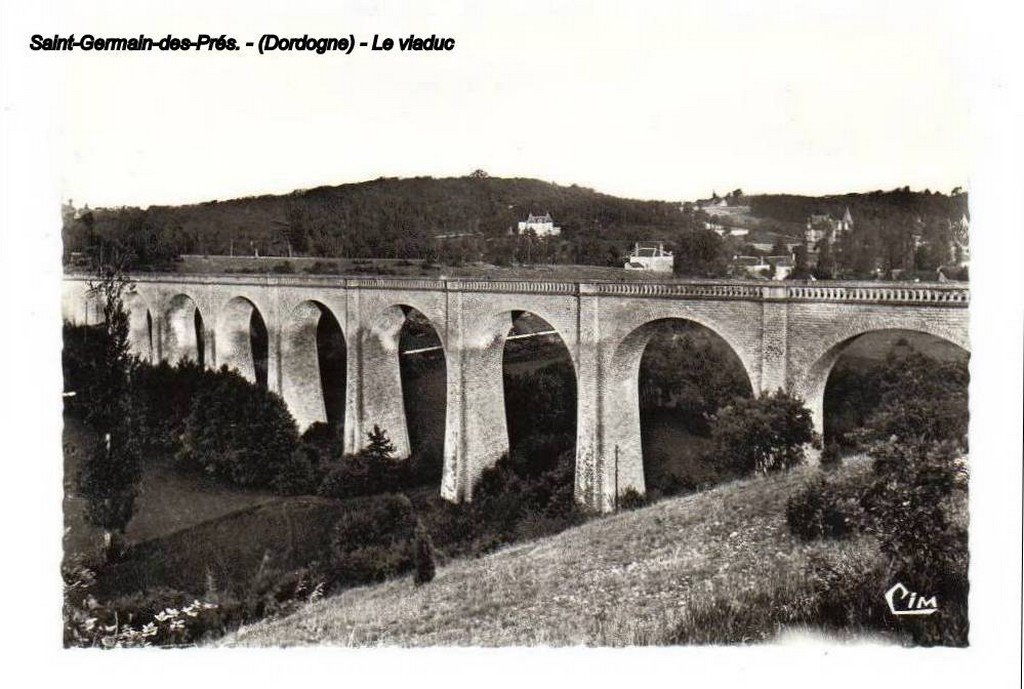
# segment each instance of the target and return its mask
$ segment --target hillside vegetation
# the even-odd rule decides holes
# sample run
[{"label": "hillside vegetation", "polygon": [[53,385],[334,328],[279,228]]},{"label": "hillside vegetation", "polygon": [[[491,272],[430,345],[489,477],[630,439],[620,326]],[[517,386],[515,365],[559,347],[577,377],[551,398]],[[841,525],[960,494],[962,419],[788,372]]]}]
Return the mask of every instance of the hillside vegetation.
[{"label": "hillside vegetation", "polygon": [[[63,232],[66,261],[77,266],[116,263],[131,269],[170,269],[181,255],[300,256],[328,259],[385,259],[426,262],[427,271],[433,265],[459,266],[478,261],[493,265],[568,264],[621,267],[634,240],[661,240],[676,254],[675,273],[692,277],[727,276],[733,254],[748,254],[759,250],[718,236],[704,227],[709,217],[694,204],[620,198],[575,185],[563,186],[534,179],[492,177],[479,173],[461,178],[391,178],[270,195],[187,205],[93,209],[65,206]],[[837,219],[849,207],[855,220],[854,228],[835,252],[839,276],[869,276],[877,267],[930,270],[948,263],[952,224],[967,212],[967,195],[958,189],[951,195],[902,189],[819,197],[788,195],[743,195],[738,189],[728,199],[738,214],[718,217],[720,222],[798,238],[810,213],[828,213]],[[529,214],[549,212],[562,231],[558,237],[527,237],[510,234]],[[337,265],[298,266],[310,272],[336,272]],[[355,266],[355,272],[373,272],[381,267]]]},{"label": "hillside vegetation", "polygon": [[[416,588],[408,577],[350,591],[309,605],[289,617],[244,627],[224,641],[233,645],[295,645],[327,643],[345,645],[614,645],[761,641],[821,615],[817,601],[828,592],[827,572],[841,572],[846,582],[869,570],[879,557],[876,544],[870,539],[801,542],[788,532],[784,515],[786,499],[815,476],[816,470],[805,467],[766,478],[752,478],[590,522],[551,537],[512,547],[478,559],[456,560],[440,568],[434,583]],[[838,481],[853,481],[870,470],[867,461],[857,459],[839,469]]]}]

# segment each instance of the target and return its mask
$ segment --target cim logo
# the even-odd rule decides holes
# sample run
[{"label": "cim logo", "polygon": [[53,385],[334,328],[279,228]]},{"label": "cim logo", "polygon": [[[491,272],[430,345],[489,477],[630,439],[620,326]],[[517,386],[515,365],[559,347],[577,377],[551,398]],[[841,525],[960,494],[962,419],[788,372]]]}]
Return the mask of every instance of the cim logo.
[{"label": "cim logo", "polygon": [[888,590],[884,596],[892,615],[929,615],[938,611],[937,596],[927,598],[911,591],[901,583],[897,583]]}]

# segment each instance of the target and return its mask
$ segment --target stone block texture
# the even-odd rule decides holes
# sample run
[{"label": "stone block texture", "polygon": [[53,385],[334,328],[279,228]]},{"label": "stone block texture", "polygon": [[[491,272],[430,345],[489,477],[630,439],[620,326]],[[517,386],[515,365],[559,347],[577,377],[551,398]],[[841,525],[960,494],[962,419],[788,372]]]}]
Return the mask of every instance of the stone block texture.
[{"label": "stone block texture", "polygon": [[[255,379],[248,325],[255,309],[262,317],[268,333],[268,387],[283,397],[301,430],[326,418],[316,336],[318,321],[329,312],[340,324],[347,347],[345,446],[350,453],[362,448],[374,423],[387,430],[402,457],[410,453],[399,363],[399,335],[410,308],[423,313],[438,332],[444,351],[448,379],[442,495],[449,500],[468,500],[482,471],[508,451],[502,374],[503,350],[515,313],[526,311],[543,318],[559,333],[571,356],[578,381],[576,500],[595,511],[613,511],[625,490],[645,491],[637,375],[642,354],[660,321],[686,319],[713,330],[736,352],[755,391],[788,390],[803,398],[821,431],[824,390],[833,365],[853,339],[867,332],[895,329],[921,331],[949,341],[968,351],[968,290],[961,286],[937,285],[900,288],[880,284],[784,285],[744,282],[700,283],[586,283],[281,276],[191,276],[137,275],[127,299],[132,350],[147,361],[200,359],[211,368],[226,366]],[[62,316],[75,324],[97,324],[103,312],[83,276],[68,275],[62,288]]]}]

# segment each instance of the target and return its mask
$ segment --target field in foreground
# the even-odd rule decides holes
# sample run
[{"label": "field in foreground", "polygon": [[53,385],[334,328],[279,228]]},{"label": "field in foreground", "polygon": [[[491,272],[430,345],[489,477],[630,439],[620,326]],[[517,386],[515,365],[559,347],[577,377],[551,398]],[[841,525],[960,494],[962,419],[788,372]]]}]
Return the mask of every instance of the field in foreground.
[{"label": "field in foreground", "polygon": [[[754,641],[743,634],[744,607],[757,606],[786,619],[800,618],[786,608],[799,607],[811,590],[807,572],[823,564],[852,578],[871,567],[879,556],[874,542],[865,538],[841,542],[802,543],[788,533],[784,515],[786,498],[815,474],[816,469],[802,468],[781,475],[737,481],[705,492],[663,501],[642,509],[595,520],[555,536],[502,550],[486,557],[455,561],[439,569],[434,582],[415,588],[409,577],[355,590],[310,604],[291,616],[246,627],[222,641],[234,645],[292,645],[315,644],[366,645],[617,645],[707,642],[725,636],[736,641]],[[848,460],[838,472],[838,480],[849,480],[869,470],[867,459]],[[701,621],[710,617],[726,627],[705,639]],[[772,633],[785,633],[780,624]],[[727,629],[735,618],[737,629]]]}]

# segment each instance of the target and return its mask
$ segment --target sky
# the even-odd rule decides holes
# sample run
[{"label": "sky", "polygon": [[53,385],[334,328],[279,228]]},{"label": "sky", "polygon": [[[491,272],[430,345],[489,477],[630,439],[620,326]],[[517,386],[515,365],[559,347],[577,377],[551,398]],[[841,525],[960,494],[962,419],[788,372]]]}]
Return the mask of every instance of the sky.
[{"label": "sky", "polygon": [[63,198],[91,206],[172,204],[264,194],[392,176],[461,176],[479,168],[494,176],[533,177],[633,198],[685,200],[733,190],[818,194],[910,187],[945,191],[968,184],[968,111],[964,80],[964,19],[955,3],[869,2],[699,3],[522,2],[505,4],[444,1],[436,3],[376,2],[306,3],[227,5],[178,4],[172,9],[113,2],[66,9],[47,24],[48,32],[105,35],[225,33],[252,41],[267,31],[284,35],[451,35],[457,42],[452,53],[357,52],[351,55],[243,52],[224,54],[35,54],[59,72],[57,161]]}]

